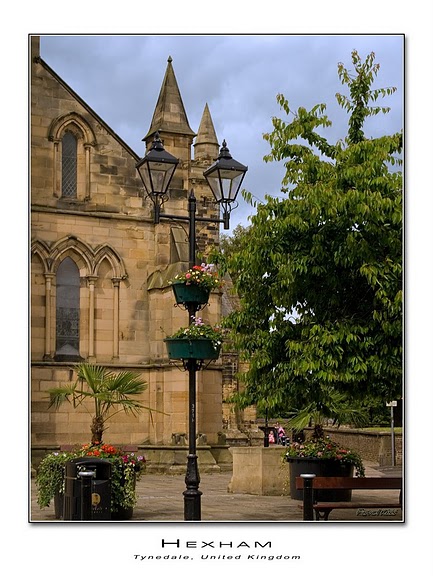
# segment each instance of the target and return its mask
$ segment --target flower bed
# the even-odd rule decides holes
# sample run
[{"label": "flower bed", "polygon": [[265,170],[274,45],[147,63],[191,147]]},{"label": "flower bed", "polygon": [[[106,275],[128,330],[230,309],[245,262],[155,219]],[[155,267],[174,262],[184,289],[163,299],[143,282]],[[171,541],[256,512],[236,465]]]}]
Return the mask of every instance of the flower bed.
[{"label": "flower bed", "polygon": [[290,444],[285,454],[285,458],[315,458],[325,460],[332,460],[354,466],[356,472],[356,476],[365,476],[365,471],[361,456],[357,452],[341,446],[327,436],[323,438],[310,438],[303,442],[294,442]]},{"label": "flower bed", "polygon": [[[365,477],[365,471],[361,456],[357,453],[338,444],[327,436],[319,438],[312,437],[303,442],[295,442],[291,443],[285,453],[284,458],[290,465],[290,492],[293,499],[302,500],[302,490],[296,490],[295,479],[302,474],[314,474],[318,476],[333,476],[352,477],[354,469],[356,476]],[[320,490],[317,495],[318,500],[329,501],[351,501],[351,490]]]},{"label": "flower bed", "polygon": [[125,452],[121,449],[108,444],[94,445],[89,444],[83,446],[76,454],[76,456],[86,456],[102,458],[109,461],[112,465],[111,472],[111,511],[115,513],[122,509],[129,509],[134,507],[136,503],[136,494],[135,487],[136,481],[140,478],[145,462],[143,456],[137,456],[133,453],[129,453]]},{"label": "flower bed", "polygon": [[66,452],[54,452],[46,456],[39,465],[36,477],[36,484],[38,493],[37,502],[41,509],[49,506],[52,499],[59,495],[62,497],[64,493],[64,474],[66,463],[76,458],[83,457],[95,457],[109,461],[111,465],[111,513],[115,514],[133,508],[136,503],[135,483],[140,477],[145,465],[144,457],[130,453],[109,444],[86,444]]}]

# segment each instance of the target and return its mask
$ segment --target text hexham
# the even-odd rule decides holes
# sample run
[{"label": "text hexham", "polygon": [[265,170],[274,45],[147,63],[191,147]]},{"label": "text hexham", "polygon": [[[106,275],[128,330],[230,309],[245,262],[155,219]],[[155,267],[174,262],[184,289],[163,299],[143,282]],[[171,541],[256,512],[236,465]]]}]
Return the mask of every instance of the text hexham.
[{"label": "text hexham", "polygon": [[170,546],[174,546],[178,548],[182,547],[195,549],[198,548],[254,548],[271,548],[271,542],[262,543],[257,541],[251,542],[244,542],[246,541],[236,542],[231,541],[225,542],[218,542],[212,541],[208,542],[202,541],[185,541],[181,543],[180,539],[173,541],[167,541],[162,538],[162,548]]}]

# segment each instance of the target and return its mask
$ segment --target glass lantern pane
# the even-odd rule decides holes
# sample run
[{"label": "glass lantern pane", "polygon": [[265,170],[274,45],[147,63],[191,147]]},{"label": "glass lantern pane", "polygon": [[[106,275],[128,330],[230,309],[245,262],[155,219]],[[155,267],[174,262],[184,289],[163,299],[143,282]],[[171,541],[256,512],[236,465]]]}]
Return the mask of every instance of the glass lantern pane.
[{"label": "glass lantern pane", "polygon": [[165,172],[164,180],[162,189],[165,193],[167,191],[171,180],[177,165],[170,165],[166,171]]},{"label": "glass lantern pane", "polygon": [[241,173],[237,173],[236,177],[230,180],[230,190],[227,197],[226,195],[225,197],[230,200],[235,200],[240,185],[243,178],[244,174],[242,171]]},{"label": "glass lantern pane", "polygon": [[161,170],[152,169],[152,176],[153,192],[157,194],[162,194],[165,172]]},{"label": "glass lantern pane", "polygon": [[219,169],[219,173],[221,178],[224,179],[229,179],[231,180],[243,174],[244,173],[238,170],[229,169]]},{"label": "glass lantern pane", "polygon": [[207,179],[209,186],[210,186],[214,196],[215,200],[218,202],[222,200],[220,185],[220,181],[219,181],[218,177],[208,176]]},{"label": "glass lantern pane", "polygon": [[232,181],[227,179],[223,179],[222,182],[222,187],[223,191],[222,194],[224,199],[226,200],[231,198],[231,193]]},{"label": "glass lantern pane", "polygon": [[171,164],[157,163],[152,163],[151,170],[151,175],[153,187],[153,193],[158,194],[164,194],[166,191],[171,179],[173,173],[176,166]]},{"label": "glass lantern pane", "polygon": [[238,189],[243,177],[243,172],[239,172],[231,171],[227,173],[231,176],[230,177],[222,178],[221,183],[222,181],[223,195],[223,199],[227,201],[234,201],[237,195]]},{"label": "glass lantern pane", "polygon": [[152,191],[152,187],[150,179],[150,173],[149,175],[148,165],[143,165],[145,166],[140,167],[139,173],[140,175],[145,188],[148,195],[151,195]]}]

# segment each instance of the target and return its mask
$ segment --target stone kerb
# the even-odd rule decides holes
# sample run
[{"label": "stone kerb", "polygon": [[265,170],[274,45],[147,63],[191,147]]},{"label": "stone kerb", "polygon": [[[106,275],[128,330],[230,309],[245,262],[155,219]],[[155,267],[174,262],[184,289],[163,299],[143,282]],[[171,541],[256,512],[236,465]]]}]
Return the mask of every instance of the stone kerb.
[{"label": "stone kerb", "polygon": [[[161,445],[155,446],[145,445],[143,447],[146,460],[146,473],[151,474],[172,474],[174,475],[186,473],[186,467],[188,450],[188,446],[176,445],[178,446],[165,446]],[[201,473],[217,473],[221,472],[221,467],[216,461],[210,446],[204,445],[202,446],[197,446],[198,465]]]},{"label": "stone kerb", "polygon": [[247,447],[233,447],[229,448],[233,459],[233,471],[231,480],[228,487],[228,491],[232,493],[243,493],[259,495],[282,495],[288,493],[289,487],[289,477],[287,464],[284,464],[282,459],[286,449],[284,446],[274,446],[266,447],[251,446]]}]

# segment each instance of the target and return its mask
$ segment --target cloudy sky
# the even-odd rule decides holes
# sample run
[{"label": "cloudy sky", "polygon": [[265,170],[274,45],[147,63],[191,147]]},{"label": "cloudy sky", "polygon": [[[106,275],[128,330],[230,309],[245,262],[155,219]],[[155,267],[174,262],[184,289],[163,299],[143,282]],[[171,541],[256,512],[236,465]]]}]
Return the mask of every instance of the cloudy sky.
[{"label": "cloudy sky", "polygon": [[[41,37],[41,56],[140,157],[144,154],[143,138],[149,128],[169,57],[173,58],[173,66],[191,128],[197,132],[205,104],[208,103],[219,141],[226,140],[233,157],[250,167],[243,185],[258,199],[279,193],[283,170],[281,165],[263,162],[263,156],[270,151],[262,135],[272,130],[272,116],[284,117],[276,101],[277,93],[284,94],[293,110],[301,106],[309,108],[318,103],[325,103],[333,126],[324,132],[332,142],[346,135],[347,114],[338,107],[335,98],[336,92],[348,93],[338,80],[337,64],[342,61],[350,70],[352,49],[356,49],[363,58],[372,51],[381,67],[377,80],[377,87],[396,86],[397,92],[382,103],[392,108],[388,115],[376,117],[368,132],[372,136],[399,131],[403,125],[404,36],[400,35],[195,35],[50,35]],[[240,198],[240,206],[232,213],[231,230],[239,223],[246,225],[254,209]]]}]

